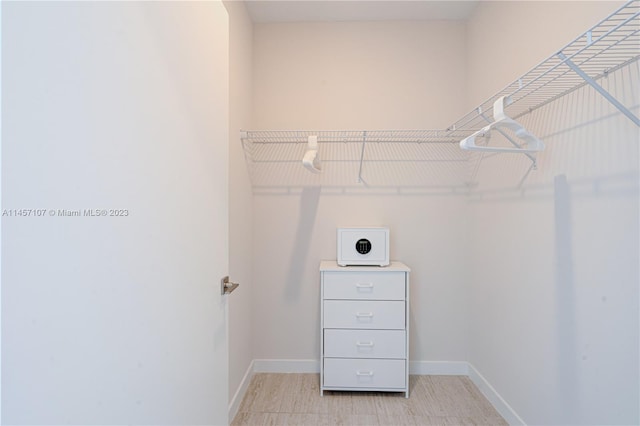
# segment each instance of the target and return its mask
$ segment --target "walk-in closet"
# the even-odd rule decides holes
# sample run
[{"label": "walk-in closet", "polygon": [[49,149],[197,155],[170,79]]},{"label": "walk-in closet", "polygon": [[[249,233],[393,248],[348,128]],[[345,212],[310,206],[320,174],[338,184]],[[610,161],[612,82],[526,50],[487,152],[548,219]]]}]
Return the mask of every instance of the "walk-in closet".
[{"label": "walk-in closet", "polygon": [[0,6],[1,63],[1,378],[1,424],[226,425],[628,425],[640,423],[640,1],[381,1],[214,0],[153,2],[3,2]]}]

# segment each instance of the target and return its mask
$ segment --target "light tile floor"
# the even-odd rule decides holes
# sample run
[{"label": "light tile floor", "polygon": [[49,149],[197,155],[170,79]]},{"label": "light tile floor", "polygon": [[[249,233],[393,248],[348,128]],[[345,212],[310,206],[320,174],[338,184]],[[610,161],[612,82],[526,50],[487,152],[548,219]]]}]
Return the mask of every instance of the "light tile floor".
[{"label": "light tile floor", "polygon": [[291,374],[257,373],[252,379],[232,426],[257,425],[390,425],[396,426],[413,425],[508,425],[505,421],[467,377],[461,376],[410,376],[410,398],[405,398],[403,393],[355,392],[326,392],[322,398],[319,393],[319,374]]}]

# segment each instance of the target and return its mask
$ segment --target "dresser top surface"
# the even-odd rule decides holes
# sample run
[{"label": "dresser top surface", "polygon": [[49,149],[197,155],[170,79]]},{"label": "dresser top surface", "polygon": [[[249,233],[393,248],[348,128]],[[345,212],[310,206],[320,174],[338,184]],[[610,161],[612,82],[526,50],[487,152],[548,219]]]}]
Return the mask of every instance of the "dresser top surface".
[{"label": "dresser top surface", "polygon": [[339,266],[335,260],[321,260],[319,271],[324,272],[346,272],[350,271],[361,272],[395,272],[399,271],[404,272],[409,272],[410,268],[402,262],[395,261],[391,261],[390,265],[382,267],[380,266],[366,266],[362,265],[354,266]]}]

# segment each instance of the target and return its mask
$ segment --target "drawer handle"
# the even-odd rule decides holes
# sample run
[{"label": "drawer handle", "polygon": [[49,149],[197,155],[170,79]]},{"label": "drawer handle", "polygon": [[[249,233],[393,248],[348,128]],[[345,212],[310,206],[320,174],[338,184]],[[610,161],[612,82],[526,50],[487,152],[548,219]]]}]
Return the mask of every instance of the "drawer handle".
[{"label": "drawer handle", "polygon": [[358,370],[357,372],[356,370],[356,375],[359,376],[363,376],[370,377],[374,375],[373,371],[362,371]]},{"label": "drawer handle", "polygon": [[372,341],[367,342],[363,342],[357,341],[356,344],[356,346],[361,347],[372,347],[374,346],[374,342]]},{"label": "drawer handle", "polygon": [[371,312],[358,312],[357,314],[356,312],[356,317],[361,318],[371,318],[373,317],[373,313]]},{"label": "drawer handle", "polygon": [[374,285],[372,284],[374,283],[357,283],[356,286],[359,289],[372,289]]}]

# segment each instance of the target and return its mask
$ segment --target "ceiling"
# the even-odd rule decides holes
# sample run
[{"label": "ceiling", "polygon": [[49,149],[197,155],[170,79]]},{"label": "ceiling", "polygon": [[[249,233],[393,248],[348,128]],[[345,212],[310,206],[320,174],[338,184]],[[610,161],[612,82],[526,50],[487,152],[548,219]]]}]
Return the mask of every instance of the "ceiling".
[{"label": "ceiling", "polygon": [[245,2],[249,15],[254,23],[275,22],[343,21],[415,20],[463,20],[469,18],[479,1],[462,1],[452,0],[444,1],[422,0],[318,0],[249,0]]}]

